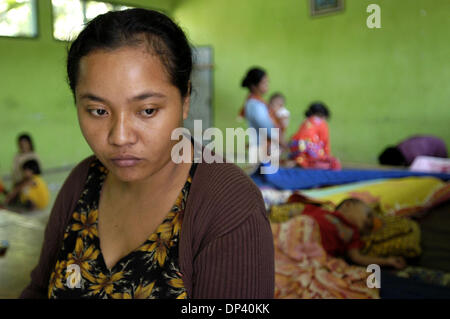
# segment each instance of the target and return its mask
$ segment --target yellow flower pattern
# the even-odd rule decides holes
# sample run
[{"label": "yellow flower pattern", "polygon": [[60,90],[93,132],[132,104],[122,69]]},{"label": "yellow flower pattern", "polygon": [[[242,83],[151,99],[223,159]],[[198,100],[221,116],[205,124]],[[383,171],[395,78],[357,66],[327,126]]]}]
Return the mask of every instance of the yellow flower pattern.
[{"label": "yellow flower pattern", "polygon": [[[187,294],[179,267],[178,255],[179,239],[185,205],[193,175],[195,171],[195,164],[193,164],[188,178],[175,203],[165,219],[140,247],[119,260],[111,270],[107,268],[102,255],[98,235],[98,203],[102,186],[108,172],[98,159],[91,164],[82,194],[75,208],[65,232],[63,244],[49,281],[48,292],[48,298],[91,298],[134,299],[149,299],[164,298],[183,299],[187,298]],[[79,272],[76,280],[72,280],[73,272],[67,270],[69,266]],[[79,286],[67,284],[69,278]]]},{"label": "yellow flower pattern", "polygon": [[92,238],[95,236],[98,236],[96,224],[98,217],[98,212],[99,211],[95,210],[90,212],[89,213],[87,217],[85,213],[80,213],[82,214],[75,212],[73,215],[73,219],[77,222],[73,224],[72,223],[71,230],[74,231],[79,231],[81,230],[80,234],[84,237],[84,236],[88,236]]}]

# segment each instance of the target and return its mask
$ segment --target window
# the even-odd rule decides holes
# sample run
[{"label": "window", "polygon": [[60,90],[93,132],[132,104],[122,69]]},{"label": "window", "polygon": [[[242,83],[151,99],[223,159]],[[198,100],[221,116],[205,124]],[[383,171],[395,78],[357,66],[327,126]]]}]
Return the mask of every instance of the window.
[{"label": "window", "polygon": [[76,37],[83,28],[85,24],[94,18],[98,15],[111,11],[123,10],[133,8],[128,6],[113,4],[107,2],[97,1],[69,0],[52,0],[53,12],[53,35],[57,40],[70,41]]},{"label": "window", "polygon": [[0,36],[21,37],[37,37],[37,27],[36,0],[0,0]]}]

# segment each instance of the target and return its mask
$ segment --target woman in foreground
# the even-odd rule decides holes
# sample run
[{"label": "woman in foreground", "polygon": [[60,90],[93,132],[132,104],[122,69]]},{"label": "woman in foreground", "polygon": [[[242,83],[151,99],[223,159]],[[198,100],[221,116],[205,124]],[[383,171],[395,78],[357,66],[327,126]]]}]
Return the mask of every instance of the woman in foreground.
[{"label": "woman in foreground", "polygon": [[182,30],[162,13],[142,9],[106,13],[92,20],[71,45],[67,65],[69,83],[74,95],[81,131],[94,154],[75,167],[60,190],[49,219],[39,262],[31,275],[31,284],[21,293],[23,298],[272,298],[274,291],[274,271],[273,240],[262,197],[258,189],[242,170],[231,164],[208,163],[190,161],[176,164],[171,157],[171,150],[177,142],[171,139],[172,130],[182,126],[189,110],[190,80],[192,65],[191,49]]}]

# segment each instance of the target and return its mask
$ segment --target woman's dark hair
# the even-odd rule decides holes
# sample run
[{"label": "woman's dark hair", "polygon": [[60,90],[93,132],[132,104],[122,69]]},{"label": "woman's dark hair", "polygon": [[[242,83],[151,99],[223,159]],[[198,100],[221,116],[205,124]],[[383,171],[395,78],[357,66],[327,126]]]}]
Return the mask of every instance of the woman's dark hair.
[{"label": "woman's dark hair", "polygon": [[40,175],[41,173],[40,167],[37,161],[35,160],[27,160],[22,166],[22,170],[28,169],[32,171],[34,175]]},{"label": "woman's dark hair", "polygon": [[249,89],[252,87],[250,86],[255,86],[259,84],[263,77],[266,75],[266,71],[260,68],[255,67],[250,69],[247,73],[245,77],[242,81],[241,86]]},{"label": "woman's dark hair", "polygon": [[23,133],[19,135],[17,140],[18,140],[19,144],[21,140],[25,140],[29,143],[30,147],[30,150],[33,151],[34,151],[34,147],[31,137],[28,133]]},{"label": "woman's dark hair", "polygon": [[378,160],[381,165],[400,166],[407,166],[407,164],[406,160],[404,156],[399,149],[393,146],[389,147],[388,147],[379,155]]},{"label": "woman's dark hair", "polygon": [[306,118],[307,117],[314,116],[321,116],[327,119],[330,118],[330,113],[328,109],[324,103],[320,102],[315,102],[311,103],[308,109],[305,113]]},{"label": "woman's dark hair", "polygon": [[190,79],[192,68],[192,51],[186,36],[180,27],[165,15],[156,11],[136,8],[120,11],[112,11],[98,16],[89,22],[70,47],[67,59],[67,69],[68,81],[74,97],[78,79],[79,66],[81,58],[96,50],[113,50],[125,46],[147,45],[161,60],[169,76],[171,83],[179,89],[182,98],[190,94]]}]

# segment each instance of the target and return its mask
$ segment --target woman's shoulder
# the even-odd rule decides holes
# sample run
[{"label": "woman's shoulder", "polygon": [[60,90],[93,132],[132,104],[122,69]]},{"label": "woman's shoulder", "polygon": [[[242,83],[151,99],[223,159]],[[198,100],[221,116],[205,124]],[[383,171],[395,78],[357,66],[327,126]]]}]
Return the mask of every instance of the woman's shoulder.
[{"label": "woman's shoulder", "polygon": [[199,222],[217,234],[226,232],[237,226],[241,223],[248,217],[252,215],[257,218],[266,218],[266,214],[264,202],[260,190],[247,174],[241,169],[235,165],[230,163],[199,163],[196,170],[192,183],[188,199],[191,202],[190,209],[194,211],[192,215],[193,219]]},{"label": "woman's shoulder", "polygon": [[[194,181],[204,185],[204,191],[215,197],[221,197],[228,198],[230,193],[243,193],[243,196],[253,196],[259,198],[260,193],[259,189],[249,176],[240,168],[236,165],[231,163],[199,163],[196,170],[196,174],[194,176]],[[205,189],[207,185],[209,188]]]},{"label": "woman's shoulder", "polygon": [[248,99],[245,104],[248,107],[266,107],[266,103],[256,98],[251,97],[251,98]]},{"label": "woman's shoulder", "polygon": [[35,160],[40,161],[38,154],[33,151],[29,151],[31,152],[23,153],[16,153],[14,159],[18,161],[22,161]]}]

